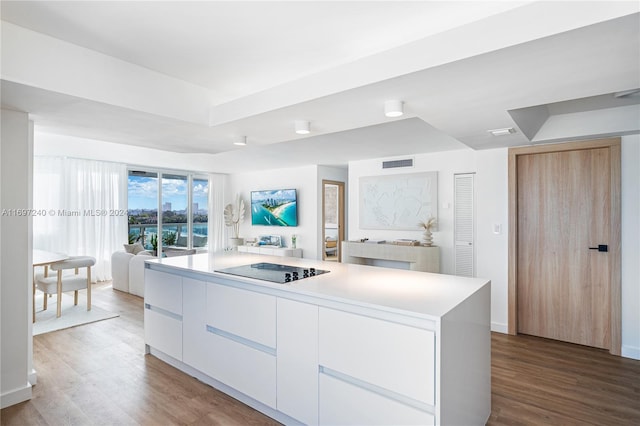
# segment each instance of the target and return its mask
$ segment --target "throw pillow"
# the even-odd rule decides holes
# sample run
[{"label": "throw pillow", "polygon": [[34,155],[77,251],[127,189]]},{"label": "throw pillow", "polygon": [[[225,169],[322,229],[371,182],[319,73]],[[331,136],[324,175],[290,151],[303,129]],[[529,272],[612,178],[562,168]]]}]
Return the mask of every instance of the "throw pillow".
[{"label": "throw pillow", "polygon": [[139,243],[129,244],[124,244],[124,248],[127,253],[136,254],[140,252],[145,250],[141,243],[137,242]]}]

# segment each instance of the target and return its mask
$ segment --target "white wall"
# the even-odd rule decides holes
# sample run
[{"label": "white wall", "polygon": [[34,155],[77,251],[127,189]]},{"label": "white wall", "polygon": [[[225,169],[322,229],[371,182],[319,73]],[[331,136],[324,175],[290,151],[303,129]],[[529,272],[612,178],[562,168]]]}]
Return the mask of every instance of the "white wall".
[{"label": "white wall", "polygon": [[[477,276],[490,278],[492,282],[491,309],[492,330],[506,333],[508,329],[508,218],[508,149],[503,148],[491,150],[476,151],[476,184],[475,188],[476,210],[476,254]],[[496,235],[493,231],[494,225],[500,225],[501,233]]]},{"label": "white wall", "polygon": [[[235,174],[229,175],[229,187],[227,203],[232,202],[236,194],[240,194],[247,207],[244,223],[240,226],[240,236],[244,238],[252,238],[261,235],[280,235],[283,239],[283,243],[290,247],[292,234],[297,234],[297,247],[303,249],[303,257],[317,259],[319,254],[318,247],[318,228],[320,220],[318,205],[319,196],[318,173],[318,166],[313,165],[301,167]],[[252,226],[249,209],[250,201],[250,192],[258,190],[273,190],[276,189],[296,189],[298,198],[298,227],[280,227]]]},{"label": "white wall", "polygon": [[622,245],[621,249],[622,263],[621,275],[622,287],[622,356],[640,359],[640,222],[640,135],[622,136],[622,161],[621,165],[622,185],[622,221],[621,225],[622,233]]},{"label": "white wall", "polygon": [[[30,215],[19,216],[8,213],[2,215],[0,229],[1,240],[0,249],[1,348],[0,353],[0,404],[3,408],[31,398],[32,392],[28,377],[31,373],[32,347],[31,297],[32,281],[32,231]],[[29,209],[32,205],[32,151],[33,147],[32,126],[26,113],[5,110],[1,111],[0,176],[0,210],[21,209]]]},{"label": "white wall", "polygon": [[[434,234],[434,244],[441,248],[441,273],[454,274],[453,220],[454,188],[454,174],[463,173],[475,173],[476,227],[476,276],[492,280],[491,328],[495,331],[507,333],[508,225],[507,148],[490,150],[475,151],[468,149],[429,154],[415,155],[414,167],[410,169],[381,170],[381,162],[389,159],[379,159],[353,162],[349,163],[349,204],[350,210],[348,239],[353,240],[365,237],[391,240],[399,238],[422,239],[422,231],[398,231],[364,230],[359,227],[359,178],[367,176],[438,171],[438,227]],[[493,224],[501,224],[502,231],[497,235],[493,233]]]},{"label": "white wall", "polygon": [[359,225],[359,177],[427,172],[432,171],[438,171],[438,221],[437,230],[433,232],[434,244],[441,248],[441,254],[440,269],[442,273],[452,274],[454,270],[453,241],[453,174],[475,172],[475,151],[467,149],[429,154],[414,155],[414,168],[382,169],[381,162],[388,159],[378,159],[349,162],[349,231],[347,235],[349,240],[357,240],[363,238],[393,240],[401,238],[422,240],[422,230],[408,231],[398,231],[361,229]]}]

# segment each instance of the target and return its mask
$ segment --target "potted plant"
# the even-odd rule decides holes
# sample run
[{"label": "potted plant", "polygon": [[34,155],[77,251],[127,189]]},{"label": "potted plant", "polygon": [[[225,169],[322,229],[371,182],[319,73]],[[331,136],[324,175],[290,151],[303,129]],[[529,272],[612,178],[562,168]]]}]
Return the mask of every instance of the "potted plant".
[{"label": "potted plant", "polygon": [[235,249],[238,246],[243,244],[243,238],[239,238],[239,226],[243,221],[245,212],[244,201],[237,195],[234,203],[227,204],[224,209],[224,215],[225,225],[231,228],[232,232],[232,236],[230,239],[230,246]]},{"label": "potted plant", "polygon": [[151,237],[150,241],[152,246],[153,254],[155,256],[157,256],[158,244],[157,235],[155,234],[154,233]]},{"label": "potted plant", "polygon": [[433,246],[432,228],[436,225],[437,221],[435,217],[431,217],[426,220],[419,223],[418,225],[424,229],[423,238],[424,242],[423,243],[424,246]]},{"label": "potted plant", "polygon": [[173,232],[168,232],[167,234],[163,236],[163,245],[168,246],[172,246],[176,244],[177,233]]}]

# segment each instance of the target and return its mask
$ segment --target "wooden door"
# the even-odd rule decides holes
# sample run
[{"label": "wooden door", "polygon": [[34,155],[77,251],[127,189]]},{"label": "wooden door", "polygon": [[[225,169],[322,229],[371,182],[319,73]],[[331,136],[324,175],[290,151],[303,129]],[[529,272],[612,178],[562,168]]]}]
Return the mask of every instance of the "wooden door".
[{"label": "wooden door", "polygon": [[[517,215],[514,219],[516,229],[514,278],[517,284],[515,295],[517,332],[607,349],[615,353],[619,351],[619,171],[619,141],[617,146],[572,143],[558,150],[540,148],[519,153],[515,158]],[[598,251],[598,245],[607,245],[607,251]]]}]

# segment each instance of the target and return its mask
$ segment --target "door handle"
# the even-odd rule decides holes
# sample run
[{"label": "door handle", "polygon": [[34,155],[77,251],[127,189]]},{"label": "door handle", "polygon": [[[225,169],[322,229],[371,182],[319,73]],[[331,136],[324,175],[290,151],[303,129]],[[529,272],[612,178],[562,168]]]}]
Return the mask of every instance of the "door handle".
[{"label": "door handle", "polygon": [[595,247],[589,247],[590,250],[597,250],[600,252],[608,252],[608,245],[602,245],[602,244]]}]

